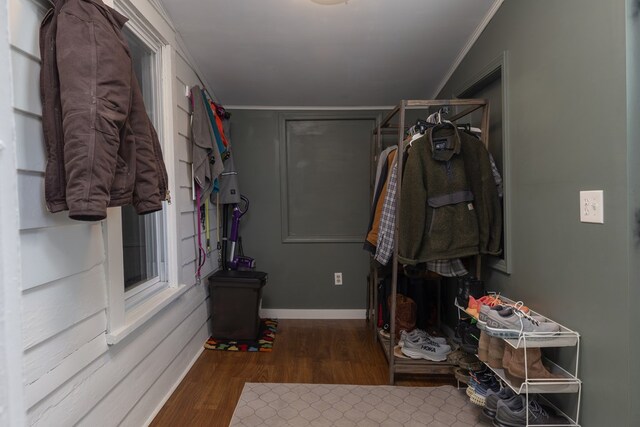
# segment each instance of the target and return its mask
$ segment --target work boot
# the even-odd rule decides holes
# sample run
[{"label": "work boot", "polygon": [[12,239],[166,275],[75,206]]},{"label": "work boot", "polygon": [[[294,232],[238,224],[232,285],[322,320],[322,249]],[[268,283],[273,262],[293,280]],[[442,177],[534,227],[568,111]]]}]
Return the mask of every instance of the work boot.
[{"label": "work boot", "polygon": [[483,362],[487,363],[489,359],[489,345],[491,337],[490,337],[483,331],[481,331],[478,346],[478,358]]},{"label": "work boot", "polygon": [[[398,293],[396,296],[395,335],[395,344],[398,344],[401,337],[400,330],[410,331],[415,328],[417,312],[416,303],[410,298],[404,295]],[[391,306],[391,296],[389,296],[388,301],[389,306]]]},{"label": "work boot", "polygon": [[[538,379],[559,378],[559,376],[552,373],[543,365],[541,351],[539,348],[530,348],[524,349],[515,349],[514,351],[509,365],[505,368],[512,378],[518,385],[522,383],[527,375],[529,379]],[[526,368],[525,365],[525,350],[526,352]]]},{"label": "work boot", "polygon": [[510,364],[512,356],[514,350],[512,346],[510,345],[505,345],[504,350],[504,352],[502,362],[503,369],[507,370]]},{"label": "work boot", "polygon": [[504,355],[505,349],[505,342],[500,338],[494,337],[490,337],[488,352],[488,360],[487,362],[489,366],[495,369],[499,369],[503,368],[502,360]]}]

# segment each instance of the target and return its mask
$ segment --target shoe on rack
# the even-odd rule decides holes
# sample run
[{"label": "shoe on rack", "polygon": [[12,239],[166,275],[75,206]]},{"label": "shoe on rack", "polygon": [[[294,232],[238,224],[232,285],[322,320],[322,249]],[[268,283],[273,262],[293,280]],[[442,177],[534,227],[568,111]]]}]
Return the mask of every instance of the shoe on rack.
[{"label": "shoe on rack", "polygon": [[459,366],[460,361],[464,358],[469,356],[468,355],[468,354],[461,349],[459,348],[454,351],[451,352],[447,357],[447,361],[453,365]]},{"label": "shoe on rack", "polygon": [[456,379],[460,382],[468,385],[470,380],[470,378],[469,371],[465,369],[459,367],[454,369],[454,375]]},{"label": "shoe on rack", "polygon": [[[532,333],[541,334],[536,338],[545,338],[557,334],[560,330],[559,324],[552,322],[540,322],[516,308],[509,307],[502,310],[489,310],[486,319],[486,324],[484,329],[489,335],[504,338],[519,338],[522,333]],[[537,337],[532,337],[529,339],[534,339]]]},{"label": "shoe on rack", "polygon": [[484,330],[486,326],[487,319],[490,311],[493,310],[498,311],[507,309],[507,307],[501,304],[498,304],[493,306],[485,305],[481,305],[478,314],[477,325],[480,330]]},{"label": "shoe on rack", "polygon": [[[504,367],[505,371],[511,376],[508,378],[518,386],[525,380],[526,374],[531,379],[539,380],[540,379],[547,379],[562,378],[562,376],[551,373],[542,362],[542,356],[540,348],[521,348],[513,350],[511,358],[508,365]],[[526,355],[526,366],[525,363],[525,353]]]},{"label": "shoe on rack", "polygon": [[408,333],[401,331],[400,335],[400,339],[398,344],[401,348],[407,345],[411,345],[417,347],[423,344],[431,345],[439,348],[445,352],[450,353],[452,348],[446,344],[446,340],[442,339],[438,341],[433,340],[427,335],[420,335]]},{"label": "shoe on rack", "polygon": [[378,332],[381,337],[387,339],[387,340],[390,339],[390,334],[388,330],[383,328],[381,329],[379,329]]},{"label": "shoe on rack", "polygon": [[[499,311],[503,310],[512,309],[516,309],[521,311],[526,314],[529,314],[529,309],[520,302],[513,304],[509,304],[502,302],[498,304],[492,305],[481,304],[478,313],[478,325],[479,329],[484,330],[485,328],[488,316],[491,310]],[[531,318],[539,322],[545,322],[549,320],[541,316],[536,315],[532,315]]]},{"label": "shoe on rack", "polygon": [[406,341],[401,351],[404,355],[414,359],[424,359],[438,362],[445,361],[451,350],[449,346],[439,346],[434,343],[424,343],[417,345]]},{"label": "shoe on rack", "polygon": [[469,354],[460,348],[459,348],[447,355],[447,360],[450,364],[455,365],[461,368],[466,371],[473,370],[477,370],[481,369],[483,365],[481,361],[479,361],[477,357]]},{"label": "shoe on rack", "polygon": [[401,352],[401,348],[399,345],[395,345],[397,346],[394,346],[394,355],[396,358],[403,359],[410,359]]},{"label": "shoe on rack", "polygon": [[[486,363],[492,368],[497,369],[503,368],[502,361],[504,355],[505,349],[505,343],[503,339],[495,337],[490,337],[488,349],[488,359]],[[481,332],[485,335],[485,330]]]},{"label": "shoe on rack", "polygon": [[507,368],[510,364],[514,350],[514,348],[510,345],[505,345],[504,350],[504,352],[502,360],[502,365],[503,369],[507,370]]},{"label": "shoe on rack", "polygon": [[502,303],[498,296],[485,295],[477,299],[473,297],[469,297],[469,301],[468,306],[465,312],[471,316],[477,319],[479,318],[479,314],[481,310],[484,306],[492,307],[503,304]]},{"label": "shoe on rack", "polygon": [[461,307],[467,307],[470,297],[479,298],[484,295],[484,285],[483,281],[476,279],[474,276],[468,275],[458,278],[458,288],[456,296],[456,300],[457,304]]},{"label": "shoe on rack", "polygon": [[520,397],[509,387],[504,387],[498,392],[494,392],[492,391],[488,393],[485,402],[485,406],[482,412],[486,416],[491,419],[494,419],[496,416],[497,405],[499,401],[506,401],[512,399],[516,399]]},{"label": "shoe on rack", "polygon": [[483,362],[487,363],[489,359],[489,345],[491,338],[484,331],[480,331],[480,336],[478,344],[478,359]]},{"label": "shoe on rack", "polygon": [[[494,421],[494,426],[505,427],[519,427],[527,425],[527,421],[529,426],[540,425],[558,425],[569,424],[569,420],[562,416],[557,415],[552,408],[542,405],[533,399],[529,400],[528,408],[526,407],[526,400],[524,396],[519,396],[519,399],[514,399],[513,402],[507,403],[509,401],[498,401],[497,406],[496,415]],[[527,411],[528,413],[528,421],[527,418]]]},{"label": "shoe on rack", "polygon": [[415,328],[409,332],[401,331],[401,339],[403,334],[409,338],[413,341],[417,341],[422,340],[427,341],[431,341],[441,345],[447,344],[446,338],[437,336],[431,335],[425,331],[417,328]]},{"label": "shoe on rack", "polygon": [[484,407],[486,398],[490,392],[498,392],[500,389],[500,385],[493,372],[487,370],[483,372],[477,373],[470,370],[470,375],[469,386],[467,390],[467,394],[473,404]]},{"label": "shoe on rack", "polygon": [[459,366],[464,369],[472,371],[476,371],[480,369],[483,365],[483,363],[476,357],[472,355],[468,354],[467,355],[466,357],[459,360],[458,365]]},{"label": "shoe on rack", "polygon": [[474,355],[478,353],[478,347],[480,336],[480,331],[475,324],[474,324],[467,327],[461,340],[461,348],[468,353]]}]

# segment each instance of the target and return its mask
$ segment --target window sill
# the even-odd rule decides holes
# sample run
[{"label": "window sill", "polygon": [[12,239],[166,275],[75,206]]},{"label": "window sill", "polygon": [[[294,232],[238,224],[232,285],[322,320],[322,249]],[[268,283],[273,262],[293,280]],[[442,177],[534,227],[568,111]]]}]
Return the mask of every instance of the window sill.
[{"label": "window sill", "polygon": [[137,329],[143,325],[170,304],[187,291],[188,287],[185,285],[180,285],[173,287],[168,287],[139,305],[126,312],[125,317],[125,325],[119,328],[106,334],[106,340],[108,345],[115,345],[124,339]]}]

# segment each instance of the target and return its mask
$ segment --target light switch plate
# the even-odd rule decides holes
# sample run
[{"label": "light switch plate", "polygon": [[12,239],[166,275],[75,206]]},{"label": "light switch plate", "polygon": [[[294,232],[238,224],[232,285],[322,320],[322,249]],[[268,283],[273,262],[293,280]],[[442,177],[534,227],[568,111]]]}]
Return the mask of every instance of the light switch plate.
[{"label": "light switch plate", "polygon": [[587,223],[604,223],[603,208],[603,190],[593,190],[591,191],[580,191],[580,221]]}]

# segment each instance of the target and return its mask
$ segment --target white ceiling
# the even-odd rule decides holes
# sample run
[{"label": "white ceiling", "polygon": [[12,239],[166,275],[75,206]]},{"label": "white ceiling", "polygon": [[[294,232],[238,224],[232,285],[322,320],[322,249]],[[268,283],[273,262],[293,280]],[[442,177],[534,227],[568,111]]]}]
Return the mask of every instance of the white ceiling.
[{"label": "white ceiling", "polygon": [[404,98],[428,98],[433,96],[482,29],[499,4],[500,0],[350,0],[345,4],[321,5],[309,0],[161,0],[201,72],[221,102],[238,106],[369,106],[392,105]]}]

